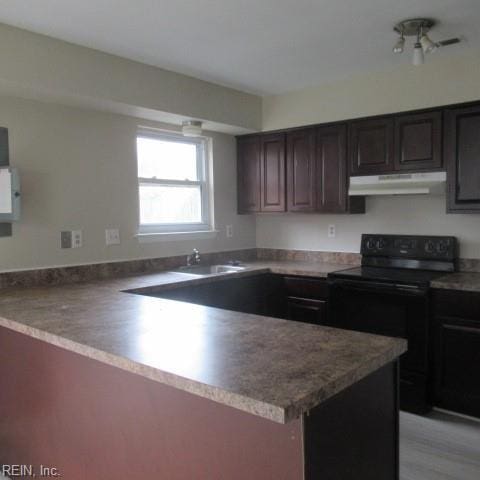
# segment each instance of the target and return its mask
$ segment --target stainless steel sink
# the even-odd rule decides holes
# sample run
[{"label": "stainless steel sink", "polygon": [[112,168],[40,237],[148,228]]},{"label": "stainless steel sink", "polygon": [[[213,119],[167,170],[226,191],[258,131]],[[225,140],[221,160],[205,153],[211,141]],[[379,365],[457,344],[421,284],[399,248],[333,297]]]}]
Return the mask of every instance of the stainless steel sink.
[{"label": "stainless steel sink", "polygon": [[243,271],[246,267],[241,266],[225,265],[196,265],[190,266],[181,267],[173,271],[176,273],[183,273],[193,275],[200,275],[198,276],[216,274],[233,273]]}]

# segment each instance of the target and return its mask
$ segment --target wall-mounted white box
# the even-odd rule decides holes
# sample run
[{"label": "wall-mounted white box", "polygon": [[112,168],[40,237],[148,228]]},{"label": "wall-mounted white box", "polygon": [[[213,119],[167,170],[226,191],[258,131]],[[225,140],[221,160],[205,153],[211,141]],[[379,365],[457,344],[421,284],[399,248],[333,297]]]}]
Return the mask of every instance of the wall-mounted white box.
[{"label": "wall-mounted white box", "polygon": [[20,181],[18,171],[16,168],[8,167],[2,167],[0,170],[0,223],[18,221],[20,218]]}]

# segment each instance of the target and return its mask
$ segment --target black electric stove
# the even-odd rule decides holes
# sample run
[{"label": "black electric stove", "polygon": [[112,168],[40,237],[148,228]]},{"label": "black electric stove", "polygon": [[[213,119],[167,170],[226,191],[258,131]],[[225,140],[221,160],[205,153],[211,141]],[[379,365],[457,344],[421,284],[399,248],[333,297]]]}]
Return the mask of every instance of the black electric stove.
[{"label": "black electric stove", "polygon": [[328,276],[330,290],[329,311],[329,324],[337,327],[408,339],[408,350],[400,359],[400,394],[401,408],[410,412],[425,413],[430,409],[430,344],[429,298],[428,290],[431,280],[455,270],[457,258],[457,242],[455,237],[429,236],[372,235],[364,234],[361,241],[362,266],[334,272]]},{"label": "black electric stove", "polygon": [[331,278],[350,278],[354,280],[378,281],[396,284],[408,284],[428,287],[431,280],[455,270],[457,258],[457,242],[455,237],[437,236],[367,235],[363,234],[361,241],[362,266],[333,273]]}]

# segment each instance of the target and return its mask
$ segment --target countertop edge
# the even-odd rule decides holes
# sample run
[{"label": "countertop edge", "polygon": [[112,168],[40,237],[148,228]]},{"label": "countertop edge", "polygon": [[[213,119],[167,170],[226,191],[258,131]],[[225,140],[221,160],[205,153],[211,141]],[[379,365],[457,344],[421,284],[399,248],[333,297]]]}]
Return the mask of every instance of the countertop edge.
[{"label": "countertop edge", "polygon": [[287,418],[286,409],[234,393],[224,389],[191,380],[173,373],[169,373],[129,359],[125,357],[112,354],[87,345],[78,343],[63,337],[46,332],[34,327],[26,326],[18,322],[10,320],[4,317],[0,317],[0,326],[79,355],[148,379],[215,402],[282,424],[286,423],[295,418]]},{"label": "countertop edge", "polygon": [[407,351],[407,340],[397,338],[402,341],[397,342],[388,352],[383,352],[373,359],[369,364],[355,370],[346,372],[345,374],[325,386],[324,390],[328,390],[329,394],[320,395],[314,393],[297,401],[303,404],[300,409],[292,405],[287,411],[287,421],[297,418],[304,413],[315,407],[365,378],[377,370],[399,358],[403,353]]},{"label": "countertop edge", "polygon": [[383,352],[367,365],[353,371],[349,371],[329,384],[324,385],[320,390],[305,397],[296,399],[293,403],[284,407],[267,403],[253,398],[240,395],[218,387],[198,382],[139,363],[122,356],[115,355],[41,330],[0,316],[0,326],[36,339],[77,354],[162,384],[218,403],[281,424],[285,424],[298,418],[304,413],[364,378],[378,369],[399,357],[406,349],[406,341],[396,343],[387,352]]}]

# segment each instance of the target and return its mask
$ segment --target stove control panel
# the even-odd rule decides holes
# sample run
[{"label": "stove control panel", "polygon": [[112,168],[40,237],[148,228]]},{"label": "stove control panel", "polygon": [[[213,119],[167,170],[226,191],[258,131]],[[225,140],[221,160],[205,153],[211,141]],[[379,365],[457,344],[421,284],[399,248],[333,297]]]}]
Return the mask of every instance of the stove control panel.
[{"label": "stove control panel", "polygon": [[457,241],[455,237],[439,236],[409,236],[393,235],[363,234],[361,244],[361,255],[366,256],[403,258],[421,260],[429,260],[454,261],[457,256]]}]

